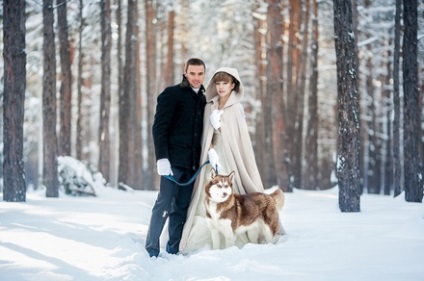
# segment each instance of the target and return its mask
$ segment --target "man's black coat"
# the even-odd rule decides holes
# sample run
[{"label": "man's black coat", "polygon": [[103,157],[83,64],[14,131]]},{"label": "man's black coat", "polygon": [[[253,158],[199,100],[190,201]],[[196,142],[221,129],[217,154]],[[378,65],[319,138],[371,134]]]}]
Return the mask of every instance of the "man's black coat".
[{"label": "man's black coat", "polygon": [[152,129],[156,160],[168,158],[172,166],[196,170],[199,166],[201,147],[201,138],[203,127],[203,118],[206,101],[204,93],[204,87],[202,86],[198,93],[194,92],[185,77],[180,84],[166,88],[157,98],[156,112]]}]

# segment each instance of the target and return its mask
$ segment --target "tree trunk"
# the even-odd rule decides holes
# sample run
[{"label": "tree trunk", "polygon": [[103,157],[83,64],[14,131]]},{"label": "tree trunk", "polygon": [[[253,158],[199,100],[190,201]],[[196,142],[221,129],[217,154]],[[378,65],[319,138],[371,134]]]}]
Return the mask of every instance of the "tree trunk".
[{"label": "tree trunk", "polygon": [[91,162],[94,158],[90,155],[93,153],[90,148],[90,144],[96,140],[95,135],[93,138],[93,133],[98,134],[91,129],[91,114],[93,111],[92,107],[97,107],[97,104],[95,104],[95,99],[93,98],[92,91],[94,80],[94,64],[92,56],[89,61],[84,63],[83,68],[86,67],[83,74],[83,81],[82,88],[84,89],[82,93],[82,113],[81,118],[82,122],[83,134],[82,144],[83,150],[83,155],[81,160],[92,163]]},{"label": "tree trunk", "polygon": [[99,132],[99,157],[98,168],[108,183],[110,180],[110,141],[109,128],[110,114],[111,92],[111,44],[112,46],[111,37],[111,7],[110,0],[101,0],[100,4],[101,8],[101,67],[102,71],[101,76],[101,90],[100,109]]},{"label": "tree trunk", "polygon": [[[362,117],[359,120],[360,124],[359,128],[360,132],[360,140],[361,138],[360,147],[360,156],[359,160],[360,174],[360,185],[361,193],[362,195],[366,176],[365,167],[365,154],[366,149],[365,148],[366,140],[368,136],[365,129],[366,124]],[[359,27],[360,22],[359,21],[358,4],[361,8],[363,3],[358,3],[358,1],[352,1],[352,16],[353,28],[355,36],[358,39],[354,41],[358,50],[358,42],[361,35],[361,29]],[[361,61],[358,56],[358,51],[356,54],[357,67],[358,71],[357,78],[357,84],[359,88],[361,84]],[[359,116],[363,116],[363,110],[361,106],[364,104],[364,97],[365,91],[359,91]]]},{"label": "tree trunk", "polygon": [[54,30],[53,0],[43,0],[43,32],[44,36],[43,41],[43,58],[44,62],[43,67],[43,147],[43,184],[46,188],[46,197],[58,197],[58,172],[57,157],[58,151],[56,129],[56,68]]},{"label": "tree trunk", "polygon": [[286,150],[285,143],[286,124],[284,119],[285,113],[285,107],[283,99],[282,70],[282,46],[281,39],[283,27],[282,22],[280,1],[274,0],[270,0],[268,4],[268,15],[269,37],[270,41],[268,51],[268,95],[272,97],[271,111],[272,113],[272,140],[274,152],[273,155],[277,178],[277,183],[280,188],[287,192],[292,191],[289,181],[285,159],[285,154]]},{"label": "tree trunk", "polygon": [[[383,171],[383,191],[385,195],[390,195],[390,193],[393,188],[392,180],[393,178],[393,163],[392,150],[393,152],[392,143],[393,138],[392,133],[392,126],[391,117],[393,113],[391,109],[393,108],[391,97],[392,92],[390,88],[392,73],[392,63],[390,59],[385,62],[382,68],[386,67],[387,72],[382,75],[382,79],[384,82],[384,86],[382,90],[382,95],[384,102],[384,106],[382,114],[383,120],[382,124],[383,130],[383,134],[387,137],[382,139],[382,141],[384,144],[384,149],[382,149],[383,158],[384,162]],[[392,51],[389,49],[387,52],[387,58],[392,58]],[[388,43],[389,46],[393,44],[393,40],[389,38]]]},{"label": "tree trunk", "polygon": [[[367,158],[364,162],[367,166],[365,172],[366,177],[365,180],[365,186],[370,194],[380,194],[380,170],[381,162],[379,156],[379,140],[377,136],[378,129],[377,126],[377,120],[378,100],[376,97],[376,90],[374,86],[374,81],[377,79],[374,76],[375,69],[373,59],[372,49],[373,49],[372,43],[368,43],[366,46],[366,75],[365,82],[366,86],[365,88],[369,98],[365,98],[367,106],[366,113],[368,122],[366,122],[367,152]],[[369,12],[371,5],[371,0],[365,0],[364,6]],[[373,36],[370,31],[364,31],[366,37],[365,40],[370,40]]]},{"label": "tree trunk", "polygon": [[172,10],[168,13],[168,19],[167,50],[167,59],[165,73],[165,85],[171,85],[173,84],[175,79],[174,72],[174,40],[175,18],[175,12],[176,11]]},{"label": "tree trunk", "polygon": [[[256,76],[256,91],[257,99],[261,101],[261,110],[257,119],[256,128],[256,140],[254,149],[256,158],[258,161],[258,167],[265,187],[270,187],[277,184],[276,177],[275,166],[274,161],[270,161],[273,157],[272,141],[271,100],[270,96],[266,93],[267,83],[266,79],[267,75],[266,70],[267,66],[266,59],[262,56],[266,49],[266,34],[260,31],[266,28],[266,15],[264,15],[255,19],[255,46]],[[257,13],[265,13],[264,11],[258,10]]]},{"label": "tree trunk", "polygon": [[402,0],[396,0],[395,22],[394,35],[395,33],[394,44],[393,71],[393,104],[394,110],[393,133],[393,175],[394,197],[398,196],[402,192],[401,181],[401,173],[400,146],[400,98],[399,89],[400,81],[399,83],[400,60],[400,40],[401,24],[402,4]]},{"label": "tree trunk", "polygon": [[83,74],[83,67],[84,55],[82,49],[82,38],[84,28],[83,7],[83,0],[79,0],[79,21],[80,19],[78,34],[79,41],[78,46],[78,66],[77,89],[77,114],[76,147],[76,159],[82,160],[83,152],[83,128],[82,123],[83,125],[82,112],[82,96]]},{"label": "tree trunk", "polygon": [[[119,101],[121,98],[123,90],[123,78],[122,45],[122,4],[121,0],[115,0],[116,14],[117,36],[116,48],[116,52],[118,84],[117,94],[118,104],[119,108]],[[114,147],[113,152],[113,168],[111,171],[111,182],[112,186],[117,186],[118,182],[118,177],[119,169],[115,169],[115,167],[118,167],[115,162],[119,162],[119,147],[120,137],[118,132],[113,135],[113,143],[116,144],[111,147]],[[118,110],[118,118],[112,118],[115,127],[119,130],[120,119],[119,115],[120,110]],[[115,148],[118,147],[118,149]]]},{"label": "tree trunk", "polygon": [[131,115],[136,113],[131,113],[132,105],[135,101],[134,96],[136,89],[135,71],[136,43],[134,39],[136,30],[135,25],[136,20],[135,15],[135,11],[137,8],[137,1],[128,0],[127,24],[126,37],[126,43],[123,91],[120,93],[119,102],[119,122],[120,130],[119,155],[118,182],[119,188],[126,189],[121,185],[128,185],[132,181],[133,161],[133,150],[132,152],[134,138],[132,132]]},{"label": "tree trunk", "polygon": [[[376,97],[376,93],[374,93],[374,87],[372,86],[374,78],[373,78],[371,73],[369,73],[366,80],[368,97],[368,104],[367,111],[369,116],[367,118],[370,120],[367,123],[368,151],[367,164],[368,166],[365,173],[367,176],[365,185],[369,193],[374,194],[380,194],[380,174],[379,170],[381,165],[381,162],[379,158],[379,150],[380,144],[377,135],[378,130],[377,123],[377,110],[376,105],[377,101]],[[371,58],[367,58],[368,71],[370,72],[374,71],[373,70]],[[371,50],[368,51],[371,53]]]},{"label": "tree trunk", "polygon": [[[136,82],[135,103],[133,103],[134,111],[134,119],[132,123],[134,124],[134,169],[133,180],[132,184],[135,189],[142,189],[143,185],[143,180],[144,176],[143,169],[143,160],[142,137],[142,130],[141,126],[142,120],[142,105],[141,72],[141,62],[139,33],[139,27],[137,24],[136,29],[137,38],[136,43],[136,55],[135,59],[136,67]],[[138,10],[136,11],[137,15],[136,18],[138,18]]]},{"label": "tree trunk", "polygon": [[403,79],[404,101],[404,152],[405,196],[406,201],[411,202],[422,202],[423,194],[423,181],[421,173],[420,160],[418,145],[420,142],[420,126],[418,84],[417,38],[417,31],[418,27],[417,18],[418,17],[417,10],[418,5],[417,0],[403,0],[404,7],[403,14],[404,25],[403,50]]},{"label": "tree trunk", "polygon": [[[177,18],[177,24],[179,24],[179,37],[180,51],[180,57],[182,58],[181,65],[180,69],[184,69],[184,64],[187,59],[188,55],[188,49],[187,45],[189,41],[188,38],[189,31],[190,29],[188,21],[186,20],[184,16],[180,16],[178,17]],[[180,9],[180,15],[188,15],[190,12],[190,0],[181,0],[179,1]]]},{"label": "tree trunk", "polygon": [[297,35],[300,31],[301,9],[301,1],[297,0],[289,0],[290,14],[289,39],[288,44],[288,51],[287,76],[287,86],[286,90],[287,96],[287,114],[285,114],[285,121],[287,125],[286,134],[286,139],[287,155],[289,180],[290,190],[294,187],[295,180],[294,164],[297,160],[296,157],[298,157],[295,152],[296,126],[298,95],[297,97],[299,66],[299,51],[299,39]]},{"label": "tree trunk", "polygon": [[23,154],[23,132],[26,79],[25,24],[25,0],[4,0],[3,5],[3,22],[4,48],[3,52],[4,64],[4,91],[3,95],[4,121],[3,127],[4,141],[4,145],[3,149],[4,155],[3,165],[4,179],[3,200],[9,202],[26,202],[26,187]]},{"label": "tree trunk", "polygon": [[299,84],[297,88],[297,94],[298,100],[297,104],[296,129],[295,136],[294,151],[296,156],[293,163],[294,186],[303,189],[304,187],[304,182],[302,181],[303,175],[303,166],[304,144],[305,140],[303,132],[304,130],[304,119],[305,97],[306,77],[307,69],[308,51],[310,11],[310,0],[304,0],[305,6],[302,12],[303,27],[301,30],[302,41],[301,39],[301,52],[299,62]]},{"label": "tree trunk", "polygon": [[57,22],[59,40],[61,73],[60,100],[60,141],[59,154],[71,156],[71,111],[72,89],[71,57],[70,46],[68,38],[67,8],[67,0],[56,0],[57,8],[57,14],[58,24]]},{"label": "tree trunk", "polygon": [[337,102],[338,108],[338,142],[337,173],[339,188],[339,206],[342,212],[360,212],[359,172],[359,151],[360,147],[359,128],[359,120],[358,111],[359,107],[356,75],[357,71],[356,60],[355,38],[352,35],[352,8],[350,0],[333,0],[334,16],[335,44],[337,67],[337,74],[338,96]]},{"label": "tree trunk", "polygon": [[318,178],[319,173],[318,152],[318,126],[319,122],[318,107],[318,100],[317,96],[318,90],[318,40],[319,36],[318,32],[318,7],[317,0],[313,0],[312,8],[313,12],[311,47],[311,52],[310,56],[311,60],[311,71],[309,89],[308,112],[309,113],[308,118],[306,137],[306,149],[305,153],[306,159],[306,167],[305,178],[306,180],[304,185],[306,189],[313,190],[320,189]]},{"label": "tree trunk", "polygon": [[154,151],[153,139],[151,129],[153,125],[154,113],[156,102],[157,93],[156,84],[156,47],[155,26],[154,22],[155,16],[155,10],[153,4],[153,0],[145,0],[146,22],[146,71],[147,77],[146,81],[147,95],[146,105],[147,111],[147,128],[148,132],[147,145],[147,149],[148,153],[147,158],[148,163],[147,167],[146,176],[144,183],[144,190],[150,190],[154,189],[155,184],[157,181],[157,176],[154,181],[156,162]]}]

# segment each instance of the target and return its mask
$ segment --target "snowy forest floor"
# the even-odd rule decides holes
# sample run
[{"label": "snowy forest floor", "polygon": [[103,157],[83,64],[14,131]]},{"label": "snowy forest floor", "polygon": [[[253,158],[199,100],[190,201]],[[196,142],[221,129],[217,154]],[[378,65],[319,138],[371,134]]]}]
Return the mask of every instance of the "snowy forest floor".
[{"label": "snowy forest floor", "polygon": [[77,281],[168,280],[248,280],[311,280],[315,281],[366,280],[405,281],[424,280],[424,205],[419,203],[406,203],[402,195],[396,198],[374,195],[362,195],[361,200],[361,213],[340,213],[338,206],[338,188],[326,191],[295,191],[286,195],[286,205],[281,212],[282,221],[288,234],[276,244],[262,245],[249,244],[241,249],[234,247],[223,250],[205,250],[185,256],[173,256],[165,254],[158,258],[149,258],[144,249],[144,244],[152,207],[158,192],[150,191],[124,192],[109,188],[97,189],[97,197],[72,197],[61,194],[59,199],[45,198],[43,191],[27,192],[27,203],[13,203],[0,201],[0,281],[38,280],[47,281],[73,280]]}]

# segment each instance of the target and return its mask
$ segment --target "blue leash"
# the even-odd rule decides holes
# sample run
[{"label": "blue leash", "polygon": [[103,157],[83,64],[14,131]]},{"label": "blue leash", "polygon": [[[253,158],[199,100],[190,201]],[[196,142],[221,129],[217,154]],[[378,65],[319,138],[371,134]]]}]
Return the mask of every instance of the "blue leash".
[{"label": "blue leash", "polygon": [[164,175],[162,176],[169,180],[175,183],[180,186],[186,186],[192,183],[196,178],[200,172],[203,167],[209,163],[209,160],[206,161],[206,162],[201,165],[192,177],[188,181],[184,183],[180,183],[174,179],[174,177],[170,175]]}]

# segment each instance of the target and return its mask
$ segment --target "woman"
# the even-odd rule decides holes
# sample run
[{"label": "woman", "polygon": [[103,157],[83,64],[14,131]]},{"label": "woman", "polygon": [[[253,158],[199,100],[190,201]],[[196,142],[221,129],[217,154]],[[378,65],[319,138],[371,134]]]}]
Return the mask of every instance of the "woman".
[{"label": "woman", "polygon": [[[209,159],[213,167],[218,169],[219,173],[225,175],[235,170],[233,188],[235,193],[244,194],[254,192],[263,192],[264,189],[256,163],[243,108],[240,102],[244,94],[244,88],[236,68],[220,67],[214,74],[208,85],[205,93],[207,102],[204,114],[204,125],[202,141],[201,164]],[[209,180],[211,165],[205,165],[195,183],[192,197],[180,245],[180,252],[189,252],[204,248],[211,248],[210,232],[205,220],[204,191],[204,186]],[[249,242],[246,235],[240,235],[236,241],[236,245],[240,247]]]}]

